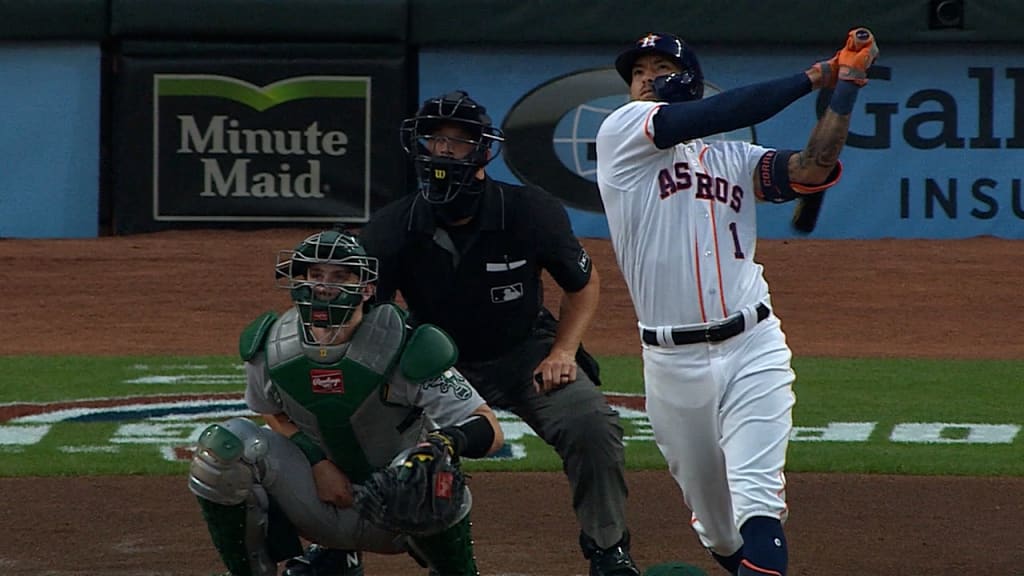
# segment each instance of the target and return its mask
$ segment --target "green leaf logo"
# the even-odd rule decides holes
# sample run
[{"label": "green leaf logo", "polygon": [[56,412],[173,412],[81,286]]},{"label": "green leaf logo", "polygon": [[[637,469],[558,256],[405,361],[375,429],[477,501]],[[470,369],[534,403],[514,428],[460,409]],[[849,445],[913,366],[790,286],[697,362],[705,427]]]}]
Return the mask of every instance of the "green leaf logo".
[{"label": "green leaf logo", "polygon": [[305,76],[286,79],[261,87],[239,79],[220,75],[154,75],[154,92],[156,96],[198,96],[228,99],[244,104],[257,111],[263,111],[286,102],[309,98],[349,98],[370,99],[370,77],[336,76]]}]

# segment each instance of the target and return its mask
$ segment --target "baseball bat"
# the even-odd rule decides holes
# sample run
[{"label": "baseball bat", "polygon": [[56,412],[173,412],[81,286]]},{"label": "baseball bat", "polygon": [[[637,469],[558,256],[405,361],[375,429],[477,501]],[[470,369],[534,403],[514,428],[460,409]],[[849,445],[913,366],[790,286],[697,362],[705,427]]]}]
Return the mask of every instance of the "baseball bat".
[{"label": "baseball bat", "polygon": [[797,199],[797,201],[791,222],[792,229],[802,234],[809,234],[813,232],[816,227],[824,197],[826,189],[812,194],[802,195]]}]

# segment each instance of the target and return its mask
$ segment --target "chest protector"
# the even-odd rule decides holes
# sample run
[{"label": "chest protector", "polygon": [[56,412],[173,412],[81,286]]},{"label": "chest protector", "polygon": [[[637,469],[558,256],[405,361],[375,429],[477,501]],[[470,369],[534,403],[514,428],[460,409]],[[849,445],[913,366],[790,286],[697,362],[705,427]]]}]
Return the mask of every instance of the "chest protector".
[{"label": "chest protector", "polygon": [[327,454],[354,482],[362,482],[374,468],[385,465],[393,452],[419,435],[419,427],[410,425],[417,421],[418,411],[413,407],[389,405],[385,401],[386,385],[405,345],[404,315],[393,305],[383,305],[368,311],[351,341],[344,345],[326,348],[306,343],[302,337],[302,324],[294,308],[285,313],[269,330],[264,347],[270,377],[285,406],[286,412],[301,430],[317,438]]}]

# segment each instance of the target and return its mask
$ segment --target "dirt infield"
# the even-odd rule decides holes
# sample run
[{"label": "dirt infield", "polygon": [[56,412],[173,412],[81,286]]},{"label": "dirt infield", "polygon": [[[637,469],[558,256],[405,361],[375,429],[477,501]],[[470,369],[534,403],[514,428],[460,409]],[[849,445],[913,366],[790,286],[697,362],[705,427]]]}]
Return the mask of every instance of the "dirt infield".
[{"label": "dirt infield", "polygon": [[[260,311],[287,306],[286,292],[271,289],[274,252],[294,245],[306,230],[176,232],[85,240],[0,240],[0,255],[5,269],[0,294],[5,309],[0,354],[234,354],[239,329]],[[1024,347],[1024,317],[1019,310],[1020,287],[1024,284],[1020,242],[983,238],[961,241],[762,241],[757,259],[766,266],[776,309],[796,356],[977,358],[1018,358]],[[924,576],[963,573],[1012,576],[1024,574],[1024,551],[1018,534],[1024,517],[1024,478],[909,477],[795,474],[789,477],[791,576]],[[0,574],[48,575],[206,575],[220,567],[183,478],[90,478],[0,479],[5,504],[0,509]],[[476,549],[483,573],[563,576],[587,573],[577,547],[566,482],[559,474],[474,474]],[[690,529],[681,497],[666,471],[630,473],[629,515],[636,559],[644,565],[676,559],[700,565],[713,574],[723,573],[706,559]],[[587,246],[602,274],[602,310],[585,343],[598,354],[639,354],[634,315],[607,241],[587,240]],[[407,557],[368,556],[367,575],[421,574]]]}]

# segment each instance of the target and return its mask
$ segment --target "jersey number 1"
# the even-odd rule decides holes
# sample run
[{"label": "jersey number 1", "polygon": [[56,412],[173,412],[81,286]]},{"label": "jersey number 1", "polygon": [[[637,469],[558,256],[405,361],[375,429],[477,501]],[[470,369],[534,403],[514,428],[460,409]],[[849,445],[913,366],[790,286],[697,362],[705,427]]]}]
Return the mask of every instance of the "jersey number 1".
[{"label": "jersey number 1", "polygon": [[740,241],[738,235],[737,226],[735,222],[729,223],[729,228],[731,232],[734,243],[734,257],[737,259],[744,259],[744,254],[741,248]]}]

